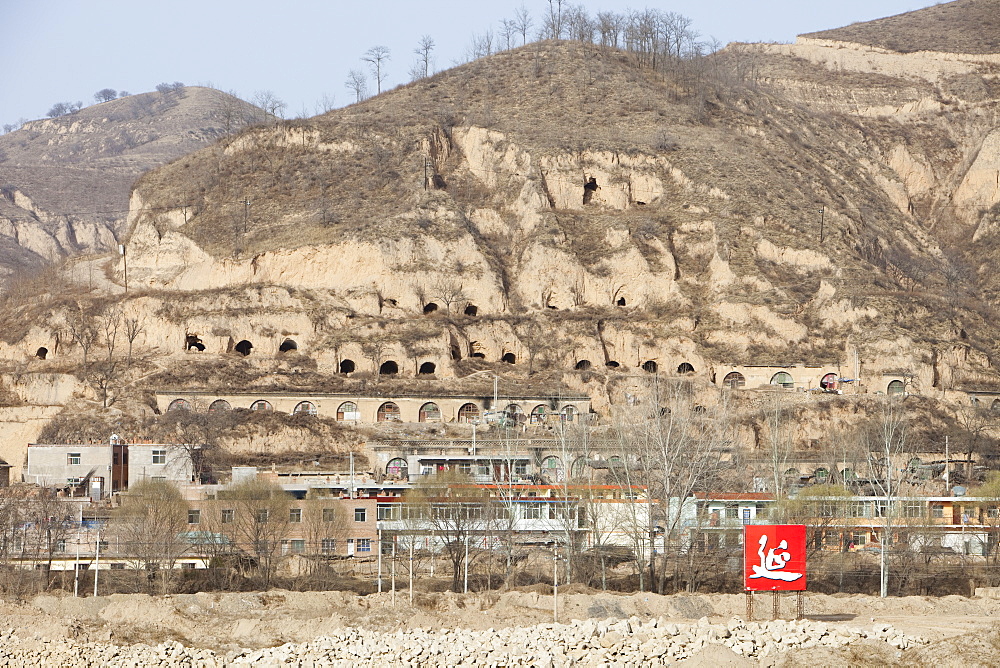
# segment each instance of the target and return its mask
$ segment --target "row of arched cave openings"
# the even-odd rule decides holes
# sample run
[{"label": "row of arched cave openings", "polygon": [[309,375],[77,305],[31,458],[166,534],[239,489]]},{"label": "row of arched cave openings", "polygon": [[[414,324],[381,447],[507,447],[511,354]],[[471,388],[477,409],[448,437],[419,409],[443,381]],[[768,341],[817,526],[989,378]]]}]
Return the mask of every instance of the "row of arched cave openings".
[{"label": "row of arched cave openings", "polygon": [[[576,420],[578,410],[573,406],[568,404],[557,411],[546,404],[537,404],[528,414],[520,404],[509,403],[503,412],[508,423],[525,424],[543,424],[553,418],[571,422]],[[401,421],[401,412],[398,404],[387,400],[379,406],[375,414],[375,422],[386,422]],[[482,411],[477,404],[469,402],[459,407],[456,422],[475,425],[481,421]],[[364,421],[356,401],[344,401],[338,407],[335,414],[337,421]],[[418,414],[418,422],[443,422],[441,408],[435,402],[426,402],[420,408]],[[318,415],[319,411],[315,403],[308,401],[301,401],[293,408],[292,415]],[[167,411],[183,410],[190,411],[195,410],[193,405],[188,399],[178,398],[170,402]],[[274,412],[273,405],[267,400],[257,399],[250,404],[249,409],[253,411]],[[223,399],[218,399],[209,404],[209,412],[227,411],[233,409],[232,403]]]},{"label": "row of arched cave openings", "polygon": [[[818,467],[811,472],[805,471],[792,467],[785,470],[784,477],[789,482],[797,482],[805,478],[811,478],[813,482],[820,484],[836,482],[841,483],[852,483],[862,480],[854,469],[848,467],[838,471],[836,466],[832,469],[825,467]],[[907,471],[926,477],[930,472],[930,467],[925,467],[921,458],[913,457],[907,464]],[[999,406],[1000,400],[996,400]]]},{"label": "row of arched cave openings", "polygon": [[[735,371],[727,374],[723,380],[723,387],[731,389],[743,389],[746,384],[746,379],[743,374]],[[769,384],[787,389],[793,389],[795,385],[793,377],[788,372],[780,371],[773,375]],[[820,388],[824,390],[835,390],[839,382],[837,373],[827,373],[820,381]],[[905,393],[905,384],[899,379],[890,381],[886,388],[886,394],[891,395],[901,395]],[[995,404],[995,408],[1000,409],[1000,399]]]},{"label": "row of arched cave openings", "polygon": [[[399,363],[394,360],[386,360],[379,365],[379,375],[397,375],[400,370]],[[244,339],[233,345],[232,351],[245,357],[253,352],[254,346],[251,341]],[[206,346],[196,334],[187,334],[186,339],[186,350],[204,351]],[[340,373],[349,374],[357,370],[356,361],[349,359],[342,359],[339,365]],[[290,338],[284,340],[279,347],[279,353],[286,353],[299,350],[297,342]],[[418,375],[429,375],[436,373],[436,364],[432,362],[422,362],[418,369]],[[694,365],[684,361],[676,369],[677,375],[690,375],[695,373]],[[576,362],[574,369],[578,371],[590,371],[595,368],[591,360],[583,359]],[[659,373],[659,364],[653,360],[648,360],[639,367],[649,373]],[[470,357],[477,359],[486,359],[486,355],[481,350],[478,342],[472,342]],[[509,364],[517,364],[517,354],[508,351],[502,354],[498,361]],[[620,362],[610,360],[605,363],[606,368],[615,369],[622,367]],[[461,355],[454,350],[451,357],[460,359]],[[38,355],[44,359],[44,355]]]}]

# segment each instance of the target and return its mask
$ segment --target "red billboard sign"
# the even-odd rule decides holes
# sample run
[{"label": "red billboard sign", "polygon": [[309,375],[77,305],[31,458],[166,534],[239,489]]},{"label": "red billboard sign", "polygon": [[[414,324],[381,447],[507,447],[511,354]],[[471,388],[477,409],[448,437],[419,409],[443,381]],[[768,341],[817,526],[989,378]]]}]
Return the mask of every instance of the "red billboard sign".
[{"label": "red billboard sign", "polygon": [[745,589],[749,591],[802,591],[806,589],[806,525],[744,525],[744,571]]}]

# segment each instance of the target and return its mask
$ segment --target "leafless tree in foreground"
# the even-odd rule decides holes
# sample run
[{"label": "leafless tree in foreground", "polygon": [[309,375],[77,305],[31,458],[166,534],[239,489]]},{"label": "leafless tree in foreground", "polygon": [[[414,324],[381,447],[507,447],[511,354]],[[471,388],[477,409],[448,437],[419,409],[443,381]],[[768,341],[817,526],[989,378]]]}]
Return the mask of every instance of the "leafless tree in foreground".
[{"label": "leafless tree in foreground", "polygon": [[143,480],[132,486],[128,493],[123,495],[121,506],[116,509],[112,517],[111,529],[136,570],[144,570],[150,593],[154,593],[154,583],[158,576],[160,583],[160,593],[169,593],[171,576],[176,560],[187,549],[187,544],[181,537],[188,527],[188,505],[175,485],[165,481]]},{"label": "leafless tree in foreground", "polygon": [[644,486],[656,505],[650,508],[650,524],[648,528],[649,554],[653,554],[657,534],[662,532],[665,552],[661,560],[649,559],[650,586],[661,592],[665,589],[668,572],[666,560],[673,561],[674,587],[678,586],[682,578],[682,567],[692,572],[695,557],[685,536],[686,519],[694,515],[695,492],[711,490],[725,467],[725,456],[731,445],[731,417],[725,394],[721,395],[719,403],[710,407],[696,405],[693,400],[693,389],[690,380],[665,380],[654,376],[647,401],[619,417],[617,429],[622,456],[621,469],[629,473],[627,484]]}]

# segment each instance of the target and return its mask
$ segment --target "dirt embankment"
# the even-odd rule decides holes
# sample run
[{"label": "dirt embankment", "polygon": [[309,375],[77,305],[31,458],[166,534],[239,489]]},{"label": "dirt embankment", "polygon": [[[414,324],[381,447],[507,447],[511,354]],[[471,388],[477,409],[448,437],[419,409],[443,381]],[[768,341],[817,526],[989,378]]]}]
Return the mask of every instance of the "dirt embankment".
[{"label": "dirt embankment", "polygon": [[[204,593],[158,597],[136,594],[82,598],[46,594],[22,603],[7,603],[0,606],[0,628],[9,629],[23,641],[41,644],[58,641],[113,643],[120,646],[176,641],[186,646],[231,652],[307,642],[353,627],[385,632],[463,628],[475,630],[527,627],[552,621],[552,592],[539,587],[500,594],[416,594],[411,605],[407,593],[362,596],[341,592]],[[832,662],[888,664],[989,665],[1000,648],[993,626],[1000,615],[1000,600],[951,596],[941,598],[909,597],[880,600],[867,595],[806,595],[806,616],[834,627],[869,628],[878,624],[891,624],[897,631],[926,639],[930,643],[901,651],[888,646],[862,648],[868,642],[837,648],[817,647],[791,650],[766,661],[773,665],[799,659],[821,665]],[[644,593],[625,595],[573,588],[559,596],[559,622],[592,619],[664,619],[680,622],[724,623],[746,616],[746,598],[741,595],[659,595]],[[771,597],[757,596],[756,618],[770,619]],[[782,598],[781,616],[791,618],[794,613],[794,597]]]}]

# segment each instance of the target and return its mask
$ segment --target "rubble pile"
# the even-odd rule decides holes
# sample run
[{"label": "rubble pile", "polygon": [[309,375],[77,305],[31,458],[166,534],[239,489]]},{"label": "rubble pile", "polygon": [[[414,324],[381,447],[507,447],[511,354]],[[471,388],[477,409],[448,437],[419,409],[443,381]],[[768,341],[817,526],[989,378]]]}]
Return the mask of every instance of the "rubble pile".
[{"label": "rubble pile", "polygon": [[805,620],[750,623],[735,619],[726,624],[712,624],[705,618],[694,624],[671,623],[661,618],[644,621],[634,617],[626,620],[585,620],[562,624],[543,624],[525,628],[488,629],[483,631],[456,629],[439,630],[407,629],[386,633],[351,626],[312,641],[257,650],[217,653],[211,650],[188,648],[177,642],[146,645],[119,646],[108,643],[75,643],[70,640],[21,639],[10,631],[0,635],[0,665],[13,667],[45,665],[90,666],[180,665],[209,668],[244,665],[267,666],[444,666],[467,665],[542,666],[597,666],[630,665],[661,666],[693,656],[711,644],[727,646],[736,654],[754,660],[797,648],[840,647],[863,639],[881,641],[900,651],[927,642],[922,638],[905,635],[884,624],[866,629]]}]

